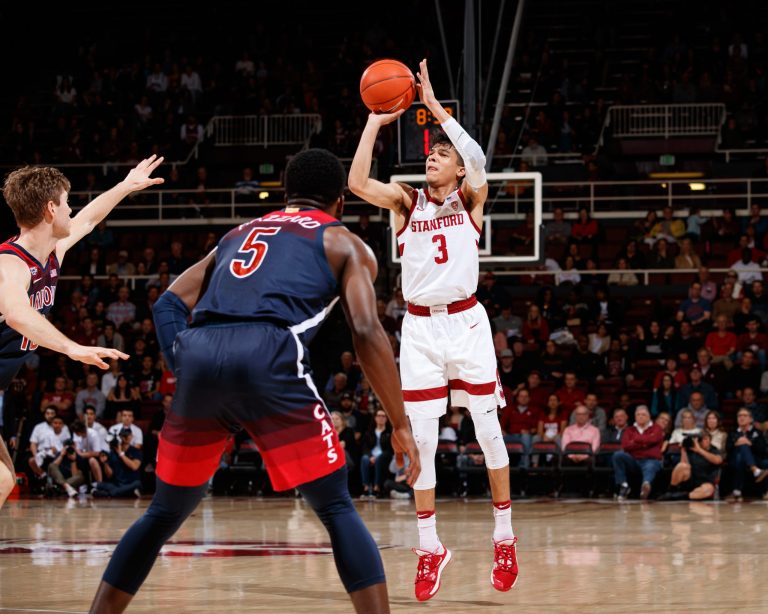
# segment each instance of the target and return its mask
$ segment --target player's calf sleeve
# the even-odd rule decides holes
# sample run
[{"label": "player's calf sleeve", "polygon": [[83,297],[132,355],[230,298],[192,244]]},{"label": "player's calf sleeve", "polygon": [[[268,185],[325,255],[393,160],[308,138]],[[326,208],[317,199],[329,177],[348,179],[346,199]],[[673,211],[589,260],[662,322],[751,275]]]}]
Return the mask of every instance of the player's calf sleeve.
[{"label": "player's calf sleeve", "polygon": [[173,346],[177,333],[187,329],[190,311],[184,302],[173,292],[165,291],[153,305],[153,316],[158,342],[168,367],[174,371],[175,363]]},{"label": "player's calf sleeve", "polygon": [[208,483],[195,487],[183,487],[170,485],[157,478],[157,489],[151,504],[142,517],[137,520],[123,536],[114,552],[103,577],[104,581],[114,587],[130,594],[135,594],[149,573],[162,546],[174,534],[196,507],[205,494]]},{"label": "player's calf sleeve", "polygon": [[434,488],[436,484],[435,456],[437,448],[439,435],[439,418],[412,419],[411,420],[412,433],[420,456],[421,464],[421,471],[414,485],[414,490],[426,490]]},{"label": "player's calf sleeve", "polygon": [[472,412],[471,415],[475,429],[476,439],[484,454],[486,467],[490,469],[499,469],[509,465],[509,458],[498,418],[496,408],[486,413],[481,410]]},{"label": "player's calf sleeve", "polygon": [[383,565],[377,546],[356,510],[349,494],[347,484],[347,471],[344,467],[327,476],[298,487],[299,491],[315,512],[326,528],[330,536],[336,565],[340,577],[348,593],[354,592],[385,581]]}]

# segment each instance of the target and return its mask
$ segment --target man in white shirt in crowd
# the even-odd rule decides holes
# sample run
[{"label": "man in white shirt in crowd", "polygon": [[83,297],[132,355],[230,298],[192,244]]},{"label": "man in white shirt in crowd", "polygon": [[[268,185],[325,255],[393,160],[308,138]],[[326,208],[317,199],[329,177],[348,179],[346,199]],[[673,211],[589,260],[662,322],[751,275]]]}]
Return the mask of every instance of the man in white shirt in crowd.
[{"label": "man in white shirt in crowd", "polygon": [[117,437],[123,428],[129,428],[132,432],[131,446],[141,449],[143,444],[143,432],[134,422],[134,413],[133,409],[125,408],[121,412],[117,422],[109,428],[109,434],[115,437]]}]

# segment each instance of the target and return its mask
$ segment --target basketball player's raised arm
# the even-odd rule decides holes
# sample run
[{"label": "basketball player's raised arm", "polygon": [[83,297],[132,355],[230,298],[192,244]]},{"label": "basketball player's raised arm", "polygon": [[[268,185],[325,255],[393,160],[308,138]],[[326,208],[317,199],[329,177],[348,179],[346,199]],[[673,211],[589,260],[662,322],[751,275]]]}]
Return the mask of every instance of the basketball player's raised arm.
[{"label": "basketball player's raised arm", "polygon": [[121,201],[133,192],[140,191],[153,185],[159,185],[165,181],[161,178],[152,178],[151,174],[163,161],[163,157],[158,158],[153,154],[151,157],[143,160],[129,172],[125,179],[106,192],[96,198],[87,205],[71,220],[70,235],[58,241],[56,247],[57,257],[61,262],[66,252],[81,239],[92,231],[114,208]]},{"label": "basketball player's raised arm", "polygon": [[187,328],[190,312],[196,306],[206,287],[215,263],[216,247],[207,256],[183,272],[156,301],[152,309],[156,332],[159,344],[167,365],[173,370],[175,366],[175,359],[173,349],[173,344],[178,333]]},{"label": "basketball player's raised arm", "polygon": [[407,481],[412,485],[420,473],[420,463],[417,449],[411,433],[410,425],[405,413],[399,377],[391,346],[377,315],[375,294],[373,283],[377,273],[377,265],[374,255],[361,240],[347,232],[349,251],[340,279],[340,293],[347,320],[351,329],[355,351],[366,377],[380,400],[393,426],[393,442],[399,458],[403,452],[408,453],[410,464],[406,469]]},{"label": "basketball player's raised arm", "polygon": [[481,147],[443,107],[438,101],[434,93],[429,77],[426,58],[420,62],[417,77],[420,82],[416,85],[421,100],[439,122],[458,153],[464,161],[465,177],[461,187],[468,201],[468,208],[478,226],[482,224],[482,209],[488,194],[488,186],[485,168],[486,158]]},{"label": "basketball player's raised arm", "polygon": [[14,256],[0,255],[0,313],[5,319],[8,326],[24,336],[28,342],[65,354],[74,360],[107,369],[108,365],[102,358],[128,359],[129,356],[114,349],[97,347],[82,346],[68,338],[32,307],[27,291],[30,281],[29,267],[22,261]]},{"label": "basketball player's raised arm", "polygon": [[370,114],[359,143],[349,172],[348,181],[349,189],[355,194],[373,205],[392,210],[405,222],[410,204],[410,195],[402,185],[397,183],[384,183],[370,177],[373,150],[378,133],[381,127],[396,120],[404,112],[402,110],[391,114]]}]

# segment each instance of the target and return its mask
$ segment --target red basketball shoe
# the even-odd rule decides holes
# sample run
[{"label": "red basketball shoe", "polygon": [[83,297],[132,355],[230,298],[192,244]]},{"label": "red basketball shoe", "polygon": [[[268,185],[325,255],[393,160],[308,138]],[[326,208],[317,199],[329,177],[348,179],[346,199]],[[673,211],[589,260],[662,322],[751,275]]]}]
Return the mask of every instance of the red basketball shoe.
[{"label": "red basketball shoe", "polygon": [[494,563],[491,576],[491,582],[494,588],[499,591],[505,592],[511,589],[516,584],[518,577],[518,565],[516,555],[516,548],[517,538],[515,538],[498,542],[494,542]]},{"label": "red basketball shoe", "polygon": [[437,554],[413,548],[413,552],[419,556],[419,560],[415,582],[415,596],[420,601],[426,601],[433,597],[438,591],[441,585],[441,576],[444,569],[452,559],[451,551],[443,546],[443,553]]}]

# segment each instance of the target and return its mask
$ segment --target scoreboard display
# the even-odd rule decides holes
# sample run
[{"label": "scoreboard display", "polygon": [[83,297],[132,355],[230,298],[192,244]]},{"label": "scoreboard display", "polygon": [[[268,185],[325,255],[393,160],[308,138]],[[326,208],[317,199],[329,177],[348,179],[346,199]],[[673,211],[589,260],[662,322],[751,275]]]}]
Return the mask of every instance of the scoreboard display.
[{"label": "scoreboard display", "polygon": [[[414,102],[398,120],[398,142],[399,164],[417,163],[425,161],[428,155],[433,134],[441,130],[440,123],[423,103]],[[459,121],[459,104],[457,100],[439,101],[448,114]]]}]

